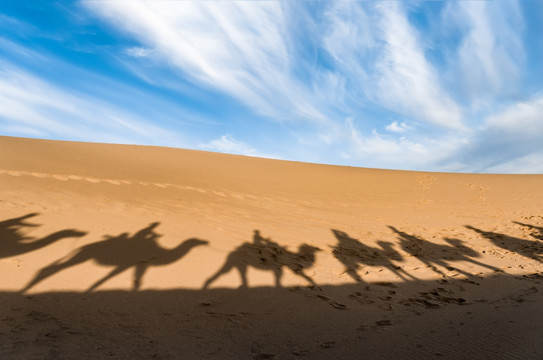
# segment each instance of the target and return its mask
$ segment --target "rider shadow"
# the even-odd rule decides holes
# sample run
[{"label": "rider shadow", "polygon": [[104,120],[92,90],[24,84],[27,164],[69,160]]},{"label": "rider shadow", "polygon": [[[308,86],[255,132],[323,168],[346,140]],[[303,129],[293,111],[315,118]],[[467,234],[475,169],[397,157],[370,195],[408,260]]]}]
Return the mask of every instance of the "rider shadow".
[{"label": "rider shadow", "polygon": [[65,238],[74,237],[82,237],[88,233],[72,229],[67,229],[59,231],[38,239],[23,235],[23,229],[27,228],[38,227],[39,225],[29,223],[24,220],[40,215],[37,213],[30,213],[26,215],[6,220],[0,222],[0,258],[4,258],[16,256],[38,250]]},{"label": "rider shadow", "polygon": [[345,267],[345,272],[358,282],[364,282],[358,272],[361,266],[382,266],[387,268],[404,281],[408,281],[408,278],[418,280],[402,268],[396,265],[393,261],[403,261],[403,257],[392,247],[392,243],[383,241],[378,241],[379,248],[366,245],[362,243],[358,240],[350,237],[347,233],[337,230],[331,229],[338,241],[337,245],[332,247],[332,251],[335,258],[341,262]]},{"label": "rider shadow", "polygon": [[20,291],[24,293],[32,287],[59,272],[91,260],[102,266],[113,267],[112,271],[92,285],[86,292],[91,292],[104,283],[115,276],[133,267],[134,272],[133,279],[133,291],[139,290],[143,276],[149,267],[169,265],[177,261],[187,254],[193,247],[208,244],[207,241],[194,238],[186,240],[173,249],[167,249],[160,246],[157,241],[160,236],[154,230],[161,223],[153,222],[130,237],[128,233],[123,233],[117,236],[105,236],[104,240],[86,245],[76,250],[66,258],[57,261],[40,270],[32,280]]},{"label": "rider shadow", "polygon": [[527,240],[509,236],[499,233],[484,231],[469,225],[466,225],[465,227],[476,232],[485,238],[489,240],[495,245],[503,249],[510,251],[539,262],[543,262],[543,243],[540,241]]},{"label": "rider shadow", "polygon": [[438,267],[444,268],[448,270],[455,270],[468,277],[473,277],[474,275],[456,267],[452,267],[450,262],[466,262],[486,268],[495,271],[499,271],[499,269],[490,265],[481,262],[474,259],[482,256],[474,250],[464,245],[462,240],[447,238],[444,239],[449,245],[437,244],[401,231],[392,226],[388,227],[397,234],[399,239],[402,250],[418,259],[439,275],[446,276]]},{"label": "rider shadow", "polygon": [[281,280],[283,273],[283,267],[288,268],[297,275],[302,277],[308,281],[312,286],[317,286],[312,278],[305,274],[304,269],[310,268],[314,263],[316,258],[315,253],[321,249],[305,244],[299,246],[298,253],[290,252],[286,247],[282,246],[268,238],[263,238],[260,234],[259,230],[254,230],[253,243],[244,243],[231,252],[228,256],[223,266],[213,275],[204,282],[203,289],[207,289],[218,278],[236,268],[240,275],[242,283],[240,287],[244,288],[248,287],[247,273],[247,269],[251,266],[258,269],[272,271],[275,277],[275,283],[276,287],[281,287]]}]

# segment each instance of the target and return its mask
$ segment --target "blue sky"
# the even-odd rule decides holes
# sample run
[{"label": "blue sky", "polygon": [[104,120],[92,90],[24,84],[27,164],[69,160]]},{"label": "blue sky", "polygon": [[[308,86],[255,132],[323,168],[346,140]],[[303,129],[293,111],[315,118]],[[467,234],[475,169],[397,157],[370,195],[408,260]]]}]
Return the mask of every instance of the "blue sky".
[{"label": "blue sky", "polygon": [[450,1],[227,1],[39,1],[3,0],[0,5],[0,134],[23,137],[168,146],[310,162],[367,167],[435,171],[509,173],[543,173],[543,2],[538,0]]}]

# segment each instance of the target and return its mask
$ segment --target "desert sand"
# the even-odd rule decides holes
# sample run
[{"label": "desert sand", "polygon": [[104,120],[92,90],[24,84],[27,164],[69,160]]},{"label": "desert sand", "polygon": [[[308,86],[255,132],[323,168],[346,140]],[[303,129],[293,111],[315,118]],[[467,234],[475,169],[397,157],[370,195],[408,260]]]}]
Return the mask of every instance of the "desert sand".
[{"label": "desert sand", "polygon": [[435,173],[381,170],[299,163],[169,148],[83,143],[0,137],[0,359],[142,358],[177,359],[423,359],[542,359],[543,351],[543,175],[500,175]]}]

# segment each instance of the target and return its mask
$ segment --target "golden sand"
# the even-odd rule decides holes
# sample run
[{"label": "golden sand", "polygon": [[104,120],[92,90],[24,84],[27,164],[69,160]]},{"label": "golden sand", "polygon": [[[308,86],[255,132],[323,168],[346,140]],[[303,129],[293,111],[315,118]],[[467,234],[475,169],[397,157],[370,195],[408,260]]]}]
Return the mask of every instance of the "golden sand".
[{"label": "golden sand", "polygon": [[318,165],[168,148],[81,143],[0,137],[0,358],[79,358],[288,359],[471,358],[543,359],[543,176],[427,173]]}]

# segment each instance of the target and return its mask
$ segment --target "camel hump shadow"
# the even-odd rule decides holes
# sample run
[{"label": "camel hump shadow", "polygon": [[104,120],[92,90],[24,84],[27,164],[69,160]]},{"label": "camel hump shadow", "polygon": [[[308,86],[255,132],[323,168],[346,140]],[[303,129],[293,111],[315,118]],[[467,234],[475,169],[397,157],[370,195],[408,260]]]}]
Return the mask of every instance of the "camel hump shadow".
[{"label": "camel hump shadow", "polygon": [[203,288],[206,289],[218,278],[236,268],[240,274],[241,280],[241,287],[248,287],[247,272],[248,268],[251,267],[262,270],[272,271],[274,275],[276,287],[281,287],[281,280],[283,273],[283,267],[288,268],[297,275],[302,277],[309,282],[312,286],[316,286],[314,280],[303,271],[314,265],[316,258],[316,252],[322,250],[316,247],[306,244],[300,245],[297,252],[291,252],[287,248],[268,238],[263,238],[258,230],[254,231],[253,243],[245,242],[233,250],[227,257],[223,266],[213,275],[205,281]]},{"label": "camel hump shadow", "polygon": [[153,231],[160,223],[155,222],[140,230],[132,236],[126,232],[116,236],[105,236],[103,240],[80,247],[64,258],[56,261],[40,270],[35,276],[21,291],[23,293],[39,283],[59,272],[88,261],[93,261],[100,265],[114,268],[108,274],[90,286],[87,292],[91,292],[110,279],[119,274],[132,268],[134,272],[133,279],[133,291],[139,290],[143,276],[149,267],[166,266],[179,260],[195,247],[208,244],[208,241],[195,238],[188,239],[182,242],[176,248],[167,249],[160,246],[156,240],[162,236]]},{"label": "camel hump shadow", "polygon": [[25,228],[29,228],[38,227],[39,225],[26,222],[25,220],[39,215],[39,213],[29,213],[29,214],[14,218],[5,220],[0,222],[0,258],[10,257],[20,255],[41,249],[58,241],[65,238],[86,236],[87,232],[74,229],[66,229],[55,232],[41,238],[30,237],[23,234]]},{"label": "camel hump shadow", "polygon": [[393,261],[402,262],[403,258],[399,252],[394,249],[393,243],[385,241],[378,241],[376,242],[379,247],[373,247],[365,244],[351,237],[346,232],[339,230],[331,229],[338,242],[335,246],[331,246],[334,257],[345,266],[345,273],[358,282],[363,282],[362,277],[357,273],[361,266],[383,266],[405,281],[415,278],[400,267],[396,265]]}]

